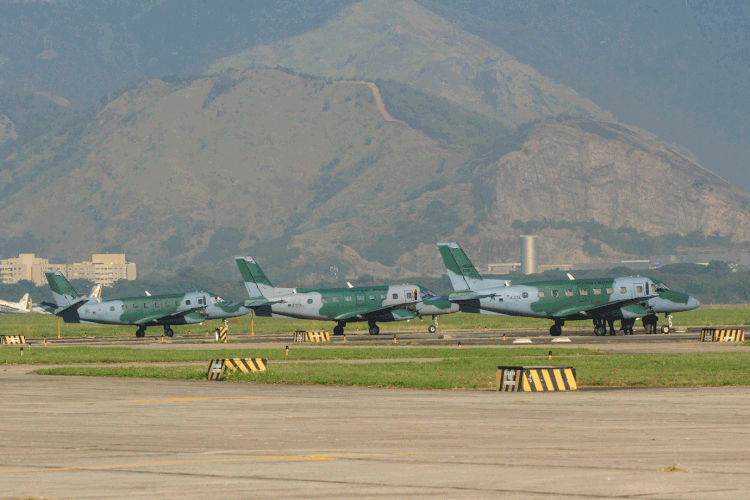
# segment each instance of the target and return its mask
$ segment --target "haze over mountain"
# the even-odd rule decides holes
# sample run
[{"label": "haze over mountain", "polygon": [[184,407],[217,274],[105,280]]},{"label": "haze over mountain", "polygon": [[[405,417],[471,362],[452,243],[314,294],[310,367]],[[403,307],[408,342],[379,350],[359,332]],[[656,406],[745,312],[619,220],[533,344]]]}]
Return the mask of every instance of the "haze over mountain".
[{"label": "haze over mountain", "polygon": [[[239,53],[219,59],[227,45],[215,40],[173,67],[207,67],[202,76],[166,76],[129,81],[125,86],[106,85],[86,109],[60,85],[61,95],[48,92],[41,78],[32,87],[0,86],[0,239],[0,252],[35,251],[56,260],[72,260],[105,251],[126,252],[143,273],[168,273],[189,264],[227,278],[235,276],[231,255],[250,252],[278,279],[309,283],[329,276],[333,267],[346,276],[370,275],[394,280],[409,274],[442,274],[434,242],[457,238],[480,264],[518,259],[518,234],[529,231],[540,232],[540,258],[553,263],[644,257],[664,248],[731,247],[750,240],[750,197],[685,155],[677,153],[637,129],[619,124],[607,110],[514,58],[508,52],[466,32],[412,1],[361,2],[282,4],[290,9],[307,9],[302,27],[277,12],[269,18],[276,29],[256,48],[250,40],[232,45]],[[144,65],[140,56],[129,66],[125,42],[140,22],[154,23],[177,6],[169,1],[108,7],[109,16],[127,9],[130,21],[114,24],[111,49],[89,52],[116,54],[111,65],[123,64],[121,70],[103,70],[102,83],[119,71],[140,74],[169,66]],[[88,19],[84,26],[97,26],[78,3],[55,5],[64,20]],[[32,66],[61,58],[76,46],[43,46]],[[242,23],[232,17],[217,40],[239,35]],[[178,43],[199,43],[165,37],[157,49],[163,55]],[[38,26],[47,6],[37,5],[31,20]],[[24,66],[14,59],[8,64],[16,78]],[[58,68],[67,75],[86,58]],[[203,6],[184,14],[197,22]]]},{"label": "haze over mountain", "polygon": [[337,17],[319,28],[296,37],[283,39],[271,45],[265,45],[225,58],[210,66],[206,73],[218,73],[229,68],[243,70],[255,67],[286,67],[302,73],[339,79],[380,78],[399,81],[456,103],[462,107],[513,125],[563,113],[580,114],[607,121],[614,121],[613,116],[569,89],[541,76],[532,68],[517,61],[504,51],[462,30],[412,1],[406,0],[380,0],[361,2],[343,9]]}]

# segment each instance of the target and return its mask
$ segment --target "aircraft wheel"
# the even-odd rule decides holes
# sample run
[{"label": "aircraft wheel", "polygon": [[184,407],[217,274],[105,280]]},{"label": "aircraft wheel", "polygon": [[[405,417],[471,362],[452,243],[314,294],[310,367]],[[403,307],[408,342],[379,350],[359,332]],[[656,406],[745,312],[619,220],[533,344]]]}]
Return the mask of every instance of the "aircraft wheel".
[{"label": "aircraft wheel", "polygon": [[553,336],[560,336],[562,332],[562,328],[561,327],[556,325],[552,325],[550,328],[550,335]]},{"label": "aircraft wheel", "polygon": [[596,336],[602,336],[606,335],[607,331],[606,327],[601,325],[599,326],[597,326],[594,330],[594,332]]},{"label": "aircraft wheel", "polygon": [[338,336],[343,335],[344,331],[343,327],[342,327],[338,325],[333,328],[333,334]]},{"label": "aircraft wheel", "polygon": [[429,327],[428,325],[428,332],[430,333],[434,333],[438,330],[437,329],[434,325],[430,325]]},{"label": "aircraft wheel", "polygon": [[174,335],[174,331],[170,328],[168,329],[166,329],[164,333],[167,337],[173,337]]},{"label": "aircraft wheel", "polygon": [[380,331],[379,327],[376,325],[372,325],[369,329],[370,336],[371,335],[379,335]]},{"label": "aircraft wheel", "polygon": [[668,334],[670,331],[670,329],[668,325],[665,325],[661,327],[661,333],[664,334]]},{"label": "aircraft wheel", "polygon": [[140,329],[136,331],[136,336],[137,338],[141,338],[145,337],[145,330],[142,330]]}]

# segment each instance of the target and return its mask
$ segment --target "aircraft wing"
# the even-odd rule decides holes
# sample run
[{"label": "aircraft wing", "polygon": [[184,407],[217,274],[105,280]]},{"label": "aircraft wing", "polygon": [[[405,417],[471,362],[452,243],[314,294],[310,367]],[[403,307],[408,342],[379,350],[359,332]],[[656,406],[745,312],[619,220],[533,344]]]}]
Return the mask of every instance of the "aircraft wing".
[{"label": "aircraft wing", "polygon": [[176,318],[183,317],[194,312],[203,310],[206,306],[199,306],[201,307],[196,307],[166,315],[160,314],[153,314],[149,316],[139,319],[132,324],[137,325],[145,324],[151,322],[165,321],[166,320]]},{"label": "aircraft wing", "polygon": [[657,296],[655,295],[649,295],[645,296],[609,302],[598,307],[591,308],[587,308],[585,303],[583,304],[564,307],[556,311],[550,312],[549,316],[557,318],[563,318],[579,314],[583,314],[587,316],[594,316],[600,313],[603,313],[618,309],[631,304],[634,304],[646,301]]},{"label": "aircraft wing", "polygon": [[360,316],[376,316],[380,314],[390,312],[399,309],[405,309],[411,306],[415,306],[416,302],[408,302],[410,303],[395,304],[375,309],[367,308],[362,308],[344,313],[332,318],[339,321],[345,321]]}]

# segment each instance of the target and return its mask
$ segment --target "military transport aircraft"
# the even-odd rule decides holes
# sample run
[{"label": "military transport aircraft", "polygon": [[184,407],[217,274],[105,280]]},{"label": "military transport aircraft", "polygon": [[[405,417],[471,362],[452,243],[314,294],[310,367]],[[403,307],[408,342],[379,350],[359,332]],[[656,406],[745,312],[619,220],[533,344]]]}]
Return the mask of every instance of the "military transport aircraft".
[{"label": "military transport aircraft", "polygon": [[621,319],[623,332],[631,334],[635,318],[650,316],[656,327],[656,313],[669,313],[696,309],[700,304],[694,297],[670,290],[661,282],[642,276],[595,279],[580,279],[530,282],[522,284],[509,284],[504,280],[483,279],[458,244],[453,242],[437,244],[447,270],[454,291],[448,299],[458,304],[462,312],[492,312],[511,315],[554,319],[555,324],[550,327],[550,335],[559,336],[566,320],[579,320],[590,319],[594,321],[596,335],[607,335],[605,323],[609,324],[611,336],[615,334],[613,322]]},{"label": "military transport aircraft", "polygon": [[171,337],[175,333],[170,326],[198,323],[214,319],[227,319],[247,314],[251,311],[241,303],[226,302],[214,294],[202,292],[160,295],[103,300],[97,297],[79,296],[61,272],[45,272],[57,306],[52,312],[57,316],[62,317],[66,323],[129,325],[137,326],[136,337],[145,337],[146,327],[163,325],[165,335]]},{"label": "military transport aircraft", "polygon": [[408,320],[425,315],[432,315],[435,323],[427,328],[432,334],[437,328],[437,315],[459,312],[459,307],[446,299],[436,296],[424,287],[410,284],[399,285],[318,289],[278,288],[273,286],[252,257],[235,257],[250,298],[244,302],[246,306],[254,310],[256,315],[270,317],[286,317],[303,319],[336,321],[338,323],[333,330],[334,335],[343,335],[346,323],[368,321],[370,335],[378,335],[380,330],[376,323]]}]

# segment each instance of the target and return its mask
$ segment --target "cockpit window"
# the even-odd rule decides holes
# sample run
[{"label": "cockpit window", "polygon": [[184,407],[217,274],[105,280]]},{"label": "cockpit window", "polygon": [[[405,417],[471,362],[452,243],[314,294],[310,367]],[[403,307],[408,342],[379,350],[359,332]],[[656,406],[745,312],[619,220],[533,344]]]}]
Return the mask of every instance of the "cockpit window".
[{"label": "cockpit window", "polygon": [[665,292],[670,290],[667,286],[662,283],[652,285],[652,291],[659,292]]},{"label": "cockpit window", "polygon": [[424,287],[420,286],[420,289],[423,300],[425,298],[435,297],[436,295],[429,290]]}]

